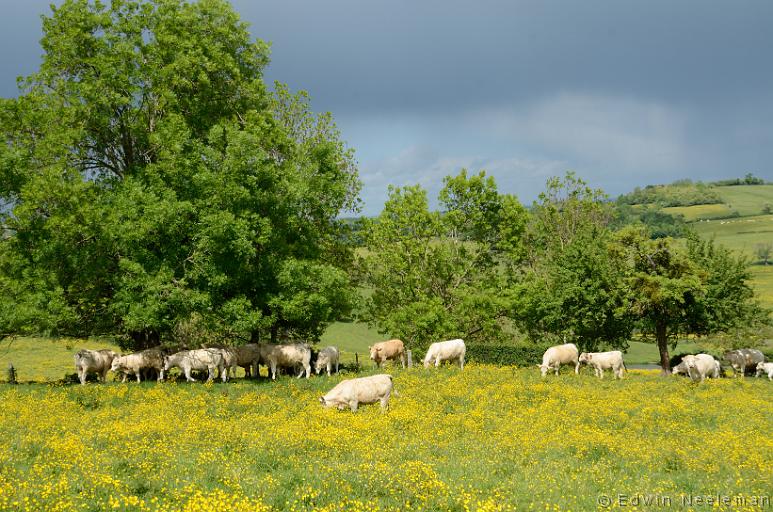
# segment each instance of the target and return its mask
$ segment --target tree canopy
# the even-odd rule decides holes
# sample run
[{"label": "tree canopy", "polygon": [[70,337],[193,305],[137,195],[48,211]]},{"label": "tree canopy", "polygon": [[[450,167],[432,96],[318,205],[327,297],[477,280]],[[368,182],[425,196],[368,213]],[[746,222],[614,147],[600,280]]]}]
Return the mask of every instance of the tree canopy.
[{"label": "tree canopy", "polygon": [[351,308],[353,297],[346,268],[352,257],[341,237],[340,212],[356,210],[360,185],[353,155],[342,141],[330,115],[312,113],[306,94],[292,94],[280,83],[270,93],[261,75],[269,60],[268,44],[252,40],[245,25],[225,0],[203,0],[192,3],[175,0],[97,2],[67,0],[43,20],[43,59],[39,71],[21,81],[20,97],[1,101],[0,198],[10,206],[2,215],[4,235],[0,245],[0,332],[45,332],[71,334],[124,333],[138,345],[154,343],[195,314],[210,328],[226,335],[256,336],[289,332],[316,338],[327,323]]}]

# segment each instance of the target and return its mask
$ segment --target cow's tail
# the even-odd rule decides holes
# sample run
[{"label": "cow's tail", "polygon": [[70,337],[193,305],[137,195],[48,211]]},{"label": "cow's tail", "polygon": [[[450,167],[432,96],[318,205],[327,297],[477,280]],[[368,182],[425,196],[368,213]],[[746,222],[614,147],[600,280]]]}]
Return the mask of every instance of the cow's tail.
[{"label": "cow's tail", "polygon": [[[393,396],[397,397],[401,396],[400,395],[394,387],[394,384],[391,393]],[[392,381],[393,383],[393,378],[390,374],[389,376],[391,382]]]}]

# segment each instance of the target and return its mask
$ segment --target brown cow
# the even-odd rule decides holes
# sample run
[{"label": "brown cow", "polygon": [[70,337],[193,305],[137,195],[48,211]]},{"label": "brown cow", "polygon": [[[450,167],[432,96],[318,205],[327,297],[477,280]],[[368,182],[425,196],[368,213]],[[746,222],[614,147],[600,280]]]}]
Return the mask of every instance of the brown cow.
[{"label": "brown cow", "polygon": [[403,368],[406,368],[407,358],[403,342],[398,339],[394,339],[374,344],[374,345],[369,347],[370,353],[370,358],[375,362],[377,367],[380,367],[383,362],[387,360],[393,360],[400,359]]}]

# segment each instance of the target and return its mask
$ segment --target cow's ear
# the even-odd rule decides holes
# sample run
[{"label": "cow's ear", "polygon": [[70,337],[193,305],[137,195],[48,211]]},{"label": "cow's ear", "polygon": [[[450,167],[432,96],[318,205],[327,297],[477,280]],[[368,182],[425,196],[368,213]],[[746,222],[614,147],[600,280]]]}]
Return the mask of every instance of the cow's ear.
[{"label": "cow's ear", "polygon": [[324,397],[320,397],[319,400],[322,405],[326,404],[325,403],[325,401]]}]

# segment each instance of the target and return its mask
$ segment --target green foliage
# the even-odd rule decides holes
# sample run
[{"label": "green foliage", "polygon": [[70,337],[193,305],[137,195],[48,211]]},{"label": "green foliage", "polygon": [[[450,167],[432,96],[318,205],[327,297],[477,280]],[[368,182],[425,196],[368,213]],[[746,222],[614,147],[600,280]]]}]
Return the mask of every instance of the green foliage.
[{"label": "green foliage", "polygon": [[534,345],[503,345],[483,344],[478,343],[467,345],[465,361],[487,364],[493,364],[503,366],[531,366],[538,364],[542,361],[542,356],[549,346],[540,344]]},{"label": "green foliage", "polygon": [[653,239],[666,237],[679,238],[686,236],[689,230],[683,215],[671,214],[667,213],[658,208],[634,209],[631,205],[625,204],[617,204],[614,213],[614,218],[611,224],[612,229],[618,230],[625,226],[639,223],[645,226]]},{"label": "green foliage", "polygon": [[512,315],[536,339],[546,333],[578,343],[582,350],[593,350],[602,346],[624,348],[631,331],[631,321],[627,309],[625,290],[620,286],[624,265],[611,246],[611,234],[607,226],[611,218],[610,211],[601,191],[591,189],[586,183],[569,173],[562,179],[555,178],[549,181],[547,191],[540,196],[540,202],[534,205],[527,235],[531,251],[530,258],[519,287],[518,303]]},{"label": "green foliage", "polygon": [[352,262],[337,215],[356,208],[359,182],[352,152],[344,146],[329,114],[314,115],[304,92],[294,95],[279,83],[274,94],[268,94],[261,75],[268,62],[268,45],[252,41],[245,25],[226,2],[219,0],[97,3],[65,1],[43,22],[43,60],[39,71],[26,79],[20,98],[0,103],[0,122],[4,144],[0,145],[0,179],[9,185],[0,192],[0,198],[13,206],[0,220],[6,234],[0,245],[0,332],[116,333],[126,334],[138,345],[155,343],[172,333],[176,325],[198,315],[212,332],[225,336],[256,337],[260,332],[317,338],[325,325],[349,310],[355,298],[344,271]]},{"label": "green foliage", "polygon": [[646,232],[635,228],[626,228],[616,235],[621,252],[628,260],[629,268],[625,278],[630,302],[639,327],[643,333],[654,334],[661,354],[661,363],[665,372],[670,371],[668,349],[669,340],[674,343],[679,334],[707,335],[765,322],[765,313],[756,302],[748,281],[750,277],[745,260],[711,241],[701,241],[696,238],[688,239],[686,249],[668,238],[649,240]]},{"label": "green foliage", "polygon": [[640,204],[655,204],[661,207],[688,206],[703,204],[715,204],[723,202],[720,196],[712,187],[701,182],[694,183],[689,180],[681,180],[668,185],[649,185],[643,188],[637,187],[633,192],[619,196],[617,200],[619,204],[635,205]]},{"label": "green foliage", "polygon": [[765,185],[766,183],[764,179],[755,176],[751,173],[747,173],[744,178],[739,178],[723,180],[716,181],[710,183],[710,185],[717,186],[728,186],[751,185]]},{"label": "green foliage", "polygon": [[512,265],[523,256],[522,236],[526,212],[514,197],[499,195],[493,179],[483,172],[469,177],[464,169],[458,176],[446,178],[440,197],[443,212],[430,212],[425,191],[419,187],[390,188],[390,197],[377,219],[366,220],[364,232],[365,250],[359,264],[363,285],[374,290],[366,301],[364,317],[381,332],[400,338],[412,349],[424,349],[433,341],[458,337],[471,341],[482,339],[501,339],[507,336],[503,323],[512,303]]}]

